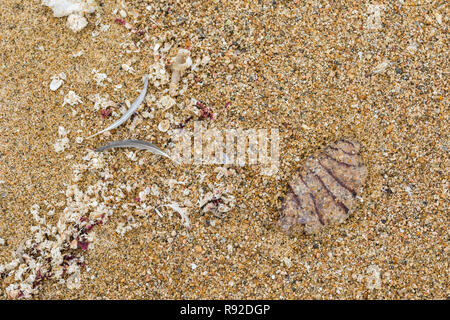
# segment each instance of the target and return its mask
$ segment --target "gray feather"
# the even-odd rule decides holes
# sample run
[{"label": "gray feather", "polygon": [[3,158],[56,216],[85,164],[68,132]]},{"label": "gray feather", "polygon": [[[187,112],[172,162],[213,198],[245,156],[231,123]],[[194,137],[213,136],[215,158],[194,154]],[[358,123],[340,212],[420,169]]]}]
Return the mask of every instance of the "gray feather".
[{"label": "gray feather", "polygon": [[136,99],[128,110],[124,113],[120,119],[105,129],[95,134],[88,137],[88,139],[95,136],[108,131],[116,128],[122,124],[132,116],[140,106],[144,99],[147,91],[148,83],[148,77],[147,75],[144,79],[144,87],[141,92],[137,99]]},{"label": "gray feather", "polygon": [[112,142],[107,145],[95,149],[95,152],[102,152],[102,151],[114,148],[134,148],[143,150],[147,150],[155,154],[163,156],[169,158],[171,158],[168,154],[153,144],[152,143],[141,140],[121,140],[123,141],[118,141]]}]

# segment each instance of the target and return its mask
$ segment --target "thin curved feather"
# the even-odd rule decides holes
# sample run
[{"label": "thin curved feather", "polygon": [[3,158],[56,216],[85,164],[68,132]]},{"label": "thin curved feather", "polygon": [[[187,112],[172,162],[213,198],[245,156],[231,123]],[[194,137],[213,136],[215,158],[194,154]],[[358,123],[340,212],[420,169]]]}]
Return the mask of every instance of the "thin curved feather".
[{"label": "thin curved feather", "polygon": [[101,152],[105,150],[116,148],[134,148],[143,150],[147,150],[157,155],[163,156],[173,160],[168,154],[153,144],[149,142],[141,140],[135,140],[129,139],[131,140],[124,140],[112,142],[104,146],[95,149],[95,152]]},{"label": "thin curved feather", "polygon": [[148,77],[147,75],[144,79],[144,87],[141,92],[137,99],[136,99],[128,110],[123,114],[121,118],[111,125],[105,129],[99,132],[88,137],[88,139],[108,131],[116,128],[122,124],[132,116],[140,106],[144,99],[147,91],[148,85]]}]

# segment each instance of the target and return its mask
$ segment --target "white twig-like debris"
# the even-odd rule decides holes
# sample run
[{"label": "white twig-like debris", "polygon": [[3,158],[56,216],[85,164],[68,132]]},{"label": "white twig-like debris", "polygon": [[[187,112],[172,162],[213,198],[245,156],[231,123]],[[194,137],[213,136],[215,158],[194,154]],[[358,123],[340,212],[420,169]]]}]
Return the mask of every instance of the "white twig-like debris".
[{"label": "white twig-like debris", "polygon": [[190,221],[187,214],[185,209],[180,207],[176,202],[174,202],[164,205],[164,207],[168,207],[180,214],[182,221],[187,229],[190,229]]},{"label": "white twig-like debris", "polygon": [[114,123],[110,126],[103,130],[95,134],[88,137],[89,138],[96,136],[100,134],[116,128],[122,124],[132,116],[140,106],[144,99],[147,91],[148,83],[148,78],[147,75],[144,79],[144,87],[141,92],[137,99],[135,100],[129,109],[123,115],[118,121]]},{"label": "white twig-like debris", "polygon": [[82,101],[81,99],[74,91],[70,90],[66,96],[64,98],[64,102],[62,106],[64,106],[67,104],[73,106],[77,104],[82,103]]},{"label": "white twig-like debris", "polygon": [[186,49],[179,49],[177,56],[173,59],[171,67],[172,73],[171,81],[170,85],[169,90],[170,95],[174,96],[177,94],[178,84],[185,70],[192,65],[192,60],[190,56],[190,51]]}]

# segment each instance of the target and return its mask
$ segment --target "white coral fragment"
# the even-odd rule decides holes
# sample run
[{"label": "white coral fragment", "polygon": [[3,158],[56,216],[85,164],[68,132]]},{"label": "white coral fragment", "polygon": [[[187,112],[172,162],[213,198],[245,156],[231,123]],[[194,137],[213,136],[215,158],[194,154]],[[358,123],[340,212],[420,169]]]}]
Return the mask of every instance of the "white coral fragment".
[{"label": "white coral fragment", "polygon": [[170,109],[170,108],[176,104],[176,102],[174,99],[167,95],[163,95],[156,103],[156,105],[164,110]]},{"label": "white coral fragment", "polygon": [[73,106],[77,104],[82,103],[82,102],[81,98],[73,91],[71,89],[65,97],[64,96],[64,101],[63,105],[64,107],[67,103],[68,104],[72,106]]},{"label": "white coral fragment", "polygon": [[94,102],[94,110],[98,111],[98,110],[116,106],[116,103],[110,100],[109,101],[109,96],[110,95],[106,94],[103,96],[97,93],[98,94],[92,95],[91,95],[88,97],[90,101]]},{"label": "white coral fragment", "polygon": [[169,130],[170,126],[170,122],[167,120],[163,120],[159,123],[158,128],[158,130],[162,132],[167,132]]},{"label": "white coral fragment", "polygon": [[169,91],[170,95],[174,96],[177,94],[178,84],[185,70],[192,65],[192,60],[190,56],[190,51],[186,49],[179,49],[177,56],[173,59],[171,67],[172,73],[171,81]]},{"label": "white coral fragment", "polygon": [[102,82],[106,80],[110,82],[112,81],[108,78],[108,77],[106,73],[101,73],[99,72],[95,69],[93,69],[92,72],[94,80],[98,86],[104,86],[106,85]]},{"label": "white coral fragment", "polygon": [[185,209],[185,208],[180,207],[178,203],[174,202],[164,205],[164,207],[168,207],[180,214],[182,221],[187,229],[191,228],[190,227],[190,221],[188,217],[188,215]]},{"label": "white coral fragment", "polygon": [[57,140],[53,145],[55,152],[61,152],[68,148],[69,146],[69,139],[66,137],[67,133],[67,132],[64,127],[60,126],[59,126],[58,130],[58,134],[60,138],[60,139]]},{"label": "white coral fragment", "polygon": [[88,22],[87,19],[81,14],[79,13],[69,14],[67,21],[67,26],[74,32],[78,32],[82,30],[83,28],[87,26]]},{"label": "white coral fragment", "polygon": [[81,30],[88,24],[87,20],[84,16],[84,14],[94,13],[98,6],[95,0],[43,0],[42,4],[52,9],[54,17],[61,17],[68,16],[67,25],[72,31],[77,32]]},{"label": "white coral fragment", "polygon": [[150,66],[149,79],[155,87],[159,87],[168,83],[169,79],[169,76],[166,71],[164,66],[161,62],[157,62]]}]

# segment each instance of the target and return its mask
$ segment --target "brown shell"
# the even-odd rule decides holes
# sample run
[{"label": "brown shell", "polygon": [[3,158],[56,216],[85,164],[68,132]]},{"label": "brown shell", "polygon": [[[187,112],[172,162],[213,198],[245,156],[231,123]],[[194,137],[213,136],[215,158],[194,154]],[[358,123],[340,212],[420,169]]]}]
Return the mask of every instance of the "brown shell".
[{"label": "brown shell", "polygon": [[288,184],[288,192],[283,202],[280,223],[282,228],[287,231],[294,225],[302,225],[307,233],[315,232],[326,226],[341,223],[350,215],[355,205],[356,197],[361,191],[367,175],[367,170],[359,154],[360,144],[356,142],[342,139],[328,146],[322,151],[308,158],[298,172]]}]

